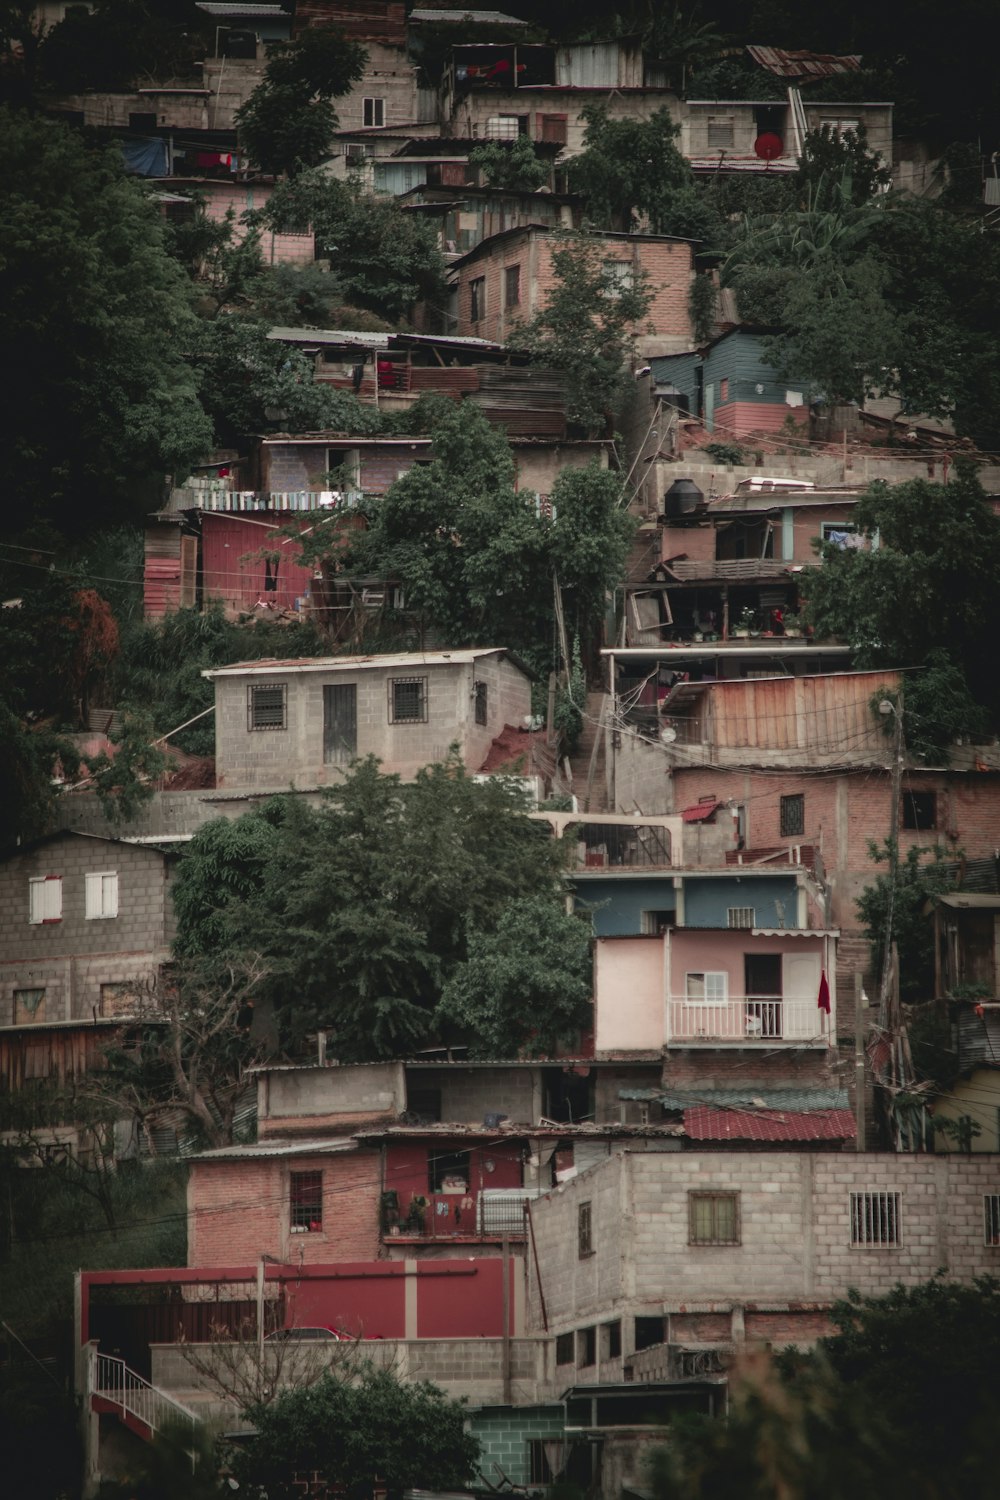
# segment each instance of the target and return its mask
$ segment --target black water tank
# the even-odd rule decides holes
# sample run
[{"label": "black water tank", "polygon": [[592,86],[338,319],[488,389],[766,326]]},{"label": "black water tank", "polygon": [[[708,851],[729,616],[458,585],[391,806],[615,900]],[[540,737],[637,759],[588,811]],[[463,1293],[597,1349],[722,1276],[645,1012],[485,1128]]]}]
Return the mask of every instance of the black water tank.
[{"label": "black water tank", "polygon": [[664,494],[663,507],[665,516],[670,519],[692,512],[704,501],[703,493],[690,478],[678,478]]}]

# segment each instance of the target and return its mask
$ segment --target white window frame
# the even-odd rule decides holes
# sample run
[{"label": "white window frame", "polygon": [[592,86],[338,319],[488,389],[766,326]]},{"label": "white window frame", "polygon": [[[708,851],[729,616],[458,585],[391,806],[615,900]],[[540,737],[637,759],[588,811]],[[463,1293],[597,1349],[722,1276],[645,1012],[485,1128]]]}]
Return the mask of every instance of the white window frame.
[{"label": "white window frame", "polygon": [[85,920],[115,919],[118,915],[118,875],[116,871],[85,873]]},{"label": "white window frame", "polygon": [[487,118],[485,133],[485,139],[508,141],[514,141],[518,139],[521,132],[520,127],[520,116],[513,114],[498,114]]},{"label": "white window frame", "polygon": [[902,1247],[901,1216],[901,1191],[889,1189],[870,1189],[850,1192],[849,1198],[851,1248],[863,1250],[894,1250]]},{"label": "white window frame", "polygon": [[[698,1004],[724,1004],[728,1002],[728,971],[687,971],[685,975],[685,994],[687,1002]],[[692,981],[701,981],[703,994],[692,993]]]},{"label": "white window frame", "polygon": [[631,261],[615,259],[608,259],[603,262],[604,282],[604,294],[608,299],[617,300],[627,291],[631,292],[635,285],[635,269]]},{"label": "white window frame", "polygon": [[363,127],[368,128],[382,128],[385,124],[385,97],[363,97]]},{"label": "white window frame", "polygon": [[756,926],[756,920],[755,907],[731,907],[727,909],[727,928],[732,929],[751,929]]},{"label": "white window frame", "polygon": [[62,877],[55,874],[29,878],[29,913],[28,920],[30,925],[42,925],[62,921]]}]

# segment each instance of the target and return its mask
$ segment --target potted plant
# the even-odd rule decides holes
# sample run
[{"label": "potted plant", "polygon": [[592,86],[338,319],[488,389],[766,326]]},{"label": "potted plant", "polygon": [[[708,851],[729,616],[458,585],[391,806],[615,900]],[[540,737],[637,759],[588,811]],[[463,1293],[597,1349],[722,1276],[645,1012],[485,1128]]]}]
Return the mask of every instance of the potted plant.
[{"label": "potted plant", "polygon": [[733,633],[738,638],[748,638],[757,628],[757,619],[755,611],[749,606],[745,606],[738,617]]},{"label": "potted plant", "polygon": [[783,617],[783,630],[786,637],[798,638],[802,637],[804,632],[801,617],[793,613],[786,613]]}]

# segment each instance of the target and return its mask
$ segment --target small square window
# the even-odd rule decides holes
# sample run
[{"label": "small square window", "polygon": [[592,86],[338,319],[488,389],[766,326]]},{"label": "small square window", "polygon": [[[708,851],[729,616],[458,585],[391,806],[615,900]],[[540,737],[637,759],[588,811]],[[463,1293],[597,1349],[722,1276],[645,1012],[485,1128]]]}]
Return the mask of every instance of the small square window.
[{"label": "small square window", "polygon": [[429,1189],[431,1193],[452,1192],[465,1194],[469,1188],[471,1180],[471,1157],[468,1151],[445,1153],[436,1150],[428,1153],[429,1173],[428,1177]]},{"label": "small square window", "polygon": [[755,927],[755,908],[746,907],[727,908],[727,927],[731,929],[749,929]]},{"label": "small square window", "polygon": [[578,1205],[578,1254],[581,1259],[594,1254],[592,1235],[592,1205],[589,1200]]},{"label": "small square window", "polygon": [[520,304],[520,265],[514,265],[506,268],[504,273],[505,303],[507,308],[516,307]]},{"label": "small square window", "polygon": [[28,1025],[44,1022],[47,1018],[46,1013],[46,988],[14,989],[13,996],[13,1025]]},{"label": "small square window", "polygon": [[557,1365],[573,1364],[575,1351],[575,1338],[572,1332],[557,1335],[555,1356]]},{"label": "small square window", "polygon": [[712,1004],[722,1004],[728,1000],[728,975],[724,970],[714,972],[690,972],[686,974],[686,998],[688,1002]]},{"label": "small square window", "polygon": [[549,142],[563,145],[567,144],[568,118],[565,114],[543,114],[539,116],[540,138],[543,142]]},{"label": "small square window", "polygon": [[389,679],[388,688],[389,722],[393,724],[427,722],[427,677],[421,677]]},{"label": "small square window", "polygon": [[732,117],[709,117],[707,127],[707,145],[709,149],[725,149],[732,148],[734,144],[734,121]]},{"label": "small square window", "polygon": [[286,684],[249,684],[247,706],[249,731],[272,730],[285,730],[287,726],[287,693]]},{"label": "small square window", "polygon": [[480,726],[486,726],[488,722],[488,683],[480,681],[476,681],[474,686],[475,702],[475,723]]},{"label": "small square window", "polygon": [[740,1244],[739,1193],[688,1192],[689,1218],[689,1245],[728,1246]]},{"label": "small square window", "polygon": [[634,285],[634,272],[631,262],[613,260],[604,262],[603,267],[604,295],[611,299],[619,299],[625,292],[633,290]]},{"label": "small square window", "polygon": [[498,115],[488,117],[486,125],[486,138],[496,140],[516,140],[521,132],[520,117],[513,115]]},{"label": "small square window", "polygon": [[865,1191],[850,1193],[851,1245],[874,1249],[900,1246],[901,1241],[900,1230],[900,1196],[899,1192],[875,1191]]},{"label": "small square window", "polygon": [[363,99],[363,123],[366,128],[381,127],[385,124],[385,99],[372,97]]},{"label": "small square window", "polygon": [[984,1207],[984,1244],[993,1247],[1000,1247],[1000,1194],[986,1194],[983,1199]]},{"label": "small square window", "polygon": [[634,1349],[638,1351],[664,1343],[666,1339],[665,1318],[661,1316],[636,1316],[634,1328]]},{"label": "small square window", "polygon": [[292,1172],[290,1176],[290,1228],[293,1233],[320,1232],[323,1226],[323,1174],[319,1171]]},{"label": "small square window", "polygon": [[645,935],[660,935],[674,927],[676,914],[673,909],[643,911],[640,915],[641,931]]},{"label": "small square window", "polygon": [[62,919],[62,876],[44,876],[29,878],[29,924],[34,925],[57,922]]},{"label": "small square window", "polygon": [[907,790],[902,795],[902,825],[904,829],[915,830],[928,830],[937,828],[937,793],[930,791],[919,791]]},{"label": "small square window", "polygon": [[471,280],[470,285],[470,320],[474,323],[478,322],[485,317],[486,309],[486,277],[479,277]]},{"label": "small square window", "polygon": [[85,916],[87,920],[111,919],[118,917],[118,876],[116,872],[94,872],[85,874]]},{"label": "small square window", "polygon": [[621,1323],[618,1319],[602,1326],[601,1332],[602,1336],[602,1358],[606,1360],[617,1359],[621,1354]]},{"label": "small square window", "polygon": [[780,825],[780,837],[803,836],[805,823],[804,816],[804,794],[794,794],[780,797],[779,809]]},{"label": "small square window", "polygon": [[578,1367],[584,1368],[593,1366],[596,1362],[596,1327],[592,1326],[578,1330],[577,1337],[577,1361]]}]

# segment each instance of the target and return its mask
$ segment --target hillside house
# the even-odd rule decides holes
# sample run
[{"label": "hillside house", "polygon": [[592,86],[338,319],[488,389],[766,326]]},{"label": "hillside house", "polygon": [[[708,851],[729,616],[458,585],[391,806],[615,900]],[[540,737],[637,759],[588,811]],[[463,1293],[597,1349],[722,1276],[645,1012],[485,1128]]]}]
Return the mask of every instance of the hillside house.
[{"label": "hillside house", "polygon": [[530,674],[503,649],[472,648],[464,650],[243,663],[203,672],[216,686],[216,785],[229,788],[306,789],[338,782],[356,758],[372,754],[381,759],[383,770],[411,780],[422,766],[444,759],[455,742],[468,769],[478,772],[495,737],[507,725],[520,726],[531,714]]},{"label": "hillside house", "polygon": [[[526,225],[495,235],[452,263],[451,271],[456,289],[455,331],[460,334],[516,343],[517,325],[531,320],[544,305],[554,283],[552,231],[541,225]],[[649,275],[650,307],[642,326],[635,329],[636,353],[644,357],[690,347],[693,335],[688,295],[695,275],[693,242],[675,237],[596,232],[592,238],[610,275],[628,285],[638,269]]]},{"label": "hillside house", "polygon": [[791,426],[807,430],[813,393],[809,381],[784,378],[765,358],[767,337],[779,331],[737,327],[721,333],[702,349],[662,355],[652,361],[653,393],[686,414],[701,421],[707,430],[723,437],[739,438],[755,432],[777,432]]}]

